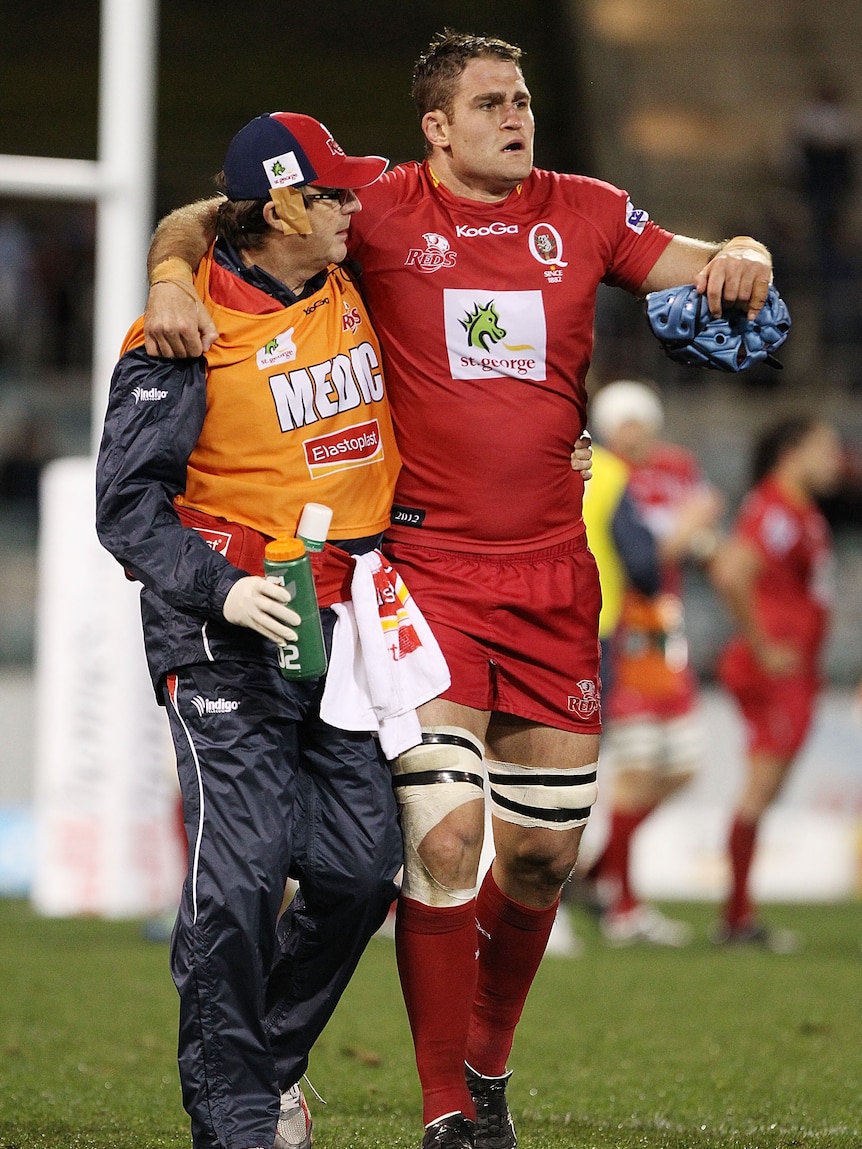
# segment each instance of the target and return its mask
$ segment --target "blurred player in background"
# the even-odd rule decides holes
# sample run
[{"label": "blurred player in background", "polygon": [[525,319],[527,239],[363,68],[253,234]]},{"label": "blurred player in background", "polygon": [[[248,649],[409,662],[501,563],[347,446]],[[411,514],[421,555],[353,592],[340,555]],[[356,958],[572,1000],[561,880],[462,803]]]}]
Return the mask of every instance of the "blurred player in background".
[{"label": "blurred player in background", "polygon": [[[605,721],[610,723],[605,741],[614,766],[608,842],[589,872],[602,906],[601,930],[608,943],[619,946],[640,942],[672,946],[688,944],[692,930],[684,923],[673,921],[639,900],[631,878],[631,848],[636,831],[656,808],[689,782],[700,763],[704,738],[698,710],[698,684],[688,658],[682,597],[682,563],[709,560],[718,542],[716,527],[723,505],[720,494],[706,481],[692,452],[659,439],[664,419],[663,405],[654,389],[639,381],[619,380],[600,388],[590,403],[590,424],[606,447],[627,466],[632,500],[654,539],[660,563],[660,593],[648,595],[632,584],[624,590],[619,620],[611,640],[612,691],[605,699]],[[594,465],[597,484],[602,472]]]},{"label": "blurred player in background", "polygon": [[[590,178],[533,169],[534,121],[518,48],[501,40],[446,31],[434,39],[414,71],[413,95],[425,139],[426,162],[400,164],[362,197],[363,213],[354,220],[349,253],[362,264],[364,293],[383,347],[402,465],[387,547],[442,647],[453,677],[449,692],[421,709],[424,741],[393,764],[405,843],[405,875],[396,932],[398,962],[423,1094],[424,1149],[513,1149],[517,1142],[505,1094],[514,1032],[554,922],[562,886],[571,872],[596,790],[600,701],[597,630],[600,585],[580,516],[583,481],[570,467],[570,451],[583,430],[597,288],[602,281],[634,294],[694,282],[715,314],[737,302],[753,317],[765,302],[772,271],[770,254],[749,236],[714,244],[674,235],[660,228],[619,189]],[[210,318],[178,288],[150,302],[147,347],[162,354],[199,355],[215,334]],[[151,265],[171,255],[196,266],[211,236],[211,207],[203,203],[162,222],[150,256]],[[484,825],[484,768],[490,780],[496,857],[476,893]]]},{"label": "blurred player in background", "polygon": [[727,845],[732,884],[722,917],[713,930],[714,942],[758,945],[778,951],[796,948],[799,940],[791,931],[770,929],[759,919],[749,885],[760,820],[781,789],[810,728],[821,681],[820,660],[827,631],[833,579],[833,559],[829,527],[815,500],[833,489],[841,472],[842,454],[836,430],[816,417],[806,416],[788,418],[767,429],[756,446],[752,469],[753,486],[743,503],[731,538],[719,549],[710,571],[738,629],[721,655],[718,678],[734,698],[744,719],[747,745],[747,772],[743,790],[738,797]]}]

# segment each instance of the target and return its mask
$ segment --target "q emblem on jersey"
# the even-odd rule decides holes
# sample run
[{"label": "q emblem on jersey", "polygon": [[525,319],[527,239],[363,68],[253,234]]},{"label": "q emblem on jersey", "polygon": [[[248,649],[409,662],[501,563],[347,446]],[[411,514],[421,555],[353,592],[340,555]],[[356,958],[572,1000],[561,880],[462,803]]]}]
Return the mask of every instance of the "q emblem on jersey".
[{"label": "q emblem on jersey", "polygon": [[460,289],[443,289],[445,336],[452,379],[509,378],[542,381],[546,379],[546,324],[541,291],[504,291],[494,292]]},{"label": "q emblem on jersey", "polygon": [[534,259],[546,266],[545,275],[548,282],[562,282],[562,269],[568,266],[567,261],[563,260],[563,240],[557,229],[547,222],[540,222],[532,227],[528,239],[529,250]]},{"label": "q emblem on jersey", "polygon": [[259,370],[266,370],[273,366],[296,360],[297,349],[292,337],[295,328],[291,328],[277,335],[256,352],[256,361]]}]

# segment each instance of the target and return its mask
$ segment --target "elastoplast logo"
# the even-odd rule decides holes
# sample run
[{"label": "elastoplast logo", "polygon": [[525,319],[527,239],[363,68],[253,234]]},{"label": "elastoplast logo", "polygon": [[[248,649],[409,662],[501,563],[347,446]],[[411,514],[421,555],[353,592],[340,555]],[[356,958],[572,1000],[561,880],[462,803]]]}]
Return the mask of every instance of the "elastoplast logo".
[{"label": "elastoplast logo", "polygon": [[379,424],[376,419],[357,425],[306,441],[304,448],[308,468],[312,478],[320,477],[333,471],[365,465],[382,459],[384,454]]},{"label": "elastoplast logo", "polygon": [[476,238],[509,234],[518,234],[519,230],[518,226],[513,224],[507,225],[498,221],[485,226],[475,227],[460,224],[456,228],[456,238]]},{"label": "elastoplast logo", "polygon": [[212,699],[197,695],[191,699],[192,704],[200,716],[212,714],[223,714],[232,712],[238,710],[240,703],[238,700],[233,700],[218,698]]},{"label": "elastoplast logo", "polygon": [[458,255],[450,249],[449,241],[444,236],[430,232],[422,234],[426,245],[424,249],[418,248],[410,248],[404,266],[413,266],[423,273],[430,274],[446,267],[451,267],[455,265]]},{"label": "elastoplast logo", "polygon": [[168,391],[155,387],[147,389],[139,387],[135,387],[132,392],[136,403],[141,402],[153,402],[162,400],[168,396]]}]

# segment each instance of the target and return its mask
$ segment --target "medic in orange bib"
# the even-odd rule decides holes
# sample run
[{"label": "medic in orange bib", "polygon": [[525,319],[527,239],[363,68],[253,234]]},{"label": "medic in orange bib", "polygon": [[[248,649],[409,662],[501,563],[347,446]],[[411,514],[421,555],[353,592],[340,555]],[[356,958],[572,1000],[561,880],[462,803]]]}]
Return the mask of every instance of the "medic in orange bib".
[{"label": "medic in orange bib", "polygon": [[[171,949],[171,971],[180,996],[179,1070],[195,1149],[230,1146],[308,1149],[312,1123],[298,1084],[310,1054],[364,948],[393,901],[402,854],[389,768],[372,733],[337,730],[319,717],[324,678],[289,682],[280,675],[274,644],[294,641],[299,621],[282,586],[263,577],[262,560],[266,539],[295,532],[303,504],[322,501],[335,512],[317,580],[325,641],[330,645],[336,616],[324,605],[343,599],[354,556],[376,549],[386,524],[400,462],[394,441],[377,342],[354,281],[343,264],[351,218],[361,207],[352,189],[374,181],[387,166],[380,157],[347,157],[323,124],[305,115],[277,113],[256,118],[238,133],[225,156],[217,238],[198,270],[196,283],[221,332],[205,357],[167,360],[146,355],[140,321],[131,329],[112,381],[97,471],[97,528],[103,544],[140,583],[145,643],[153,684],[170,717],[182,793],[189,863]],[[288,877],[302,887],[283,916],[279,915]],[[176,261],[164,263],[155,283],[178,282]]]}]

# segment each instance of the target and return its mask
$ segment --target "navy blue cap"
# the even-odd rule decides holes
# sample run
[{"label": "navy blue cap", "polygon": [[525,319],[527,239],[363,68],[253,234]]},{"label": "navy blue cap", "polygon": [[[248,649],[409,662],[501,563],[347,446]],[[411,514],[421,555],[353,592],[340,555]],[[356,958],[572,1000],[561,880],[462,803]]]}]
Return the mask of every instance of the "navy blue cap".
[{"label": "navy blue cap", "polygon": [[381,176],[388,165],[388,160],[378,156],[348,157],[324,125],[311,117],[297,113],[277,112],[256,117],[235,135],[228,148],[223,167],[228,198],[232,200],[259,199],[267,197],[272,188],[301,186],[311,183],[334,188],[356,188],[366,186]]}]

